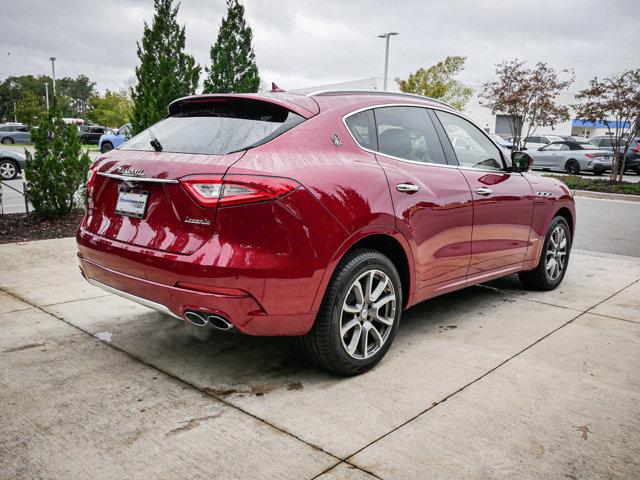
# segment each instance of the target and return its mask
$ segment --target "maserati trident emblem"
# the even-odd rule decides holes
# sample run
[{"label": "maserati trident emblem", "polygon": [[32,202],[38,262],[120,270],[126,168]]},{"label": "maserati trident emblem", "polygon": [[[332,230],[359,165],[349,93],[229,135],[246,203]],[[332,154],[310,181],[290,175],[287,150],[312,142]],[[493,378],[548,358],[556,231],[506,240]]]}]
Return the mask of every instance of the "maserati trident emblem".
[{"label": "maserati trident emblem", "polygon": [[144,175],[144,170],[142,169],[136,169],[125,167],[120,167],[117,169],[117,173],[121,175],[128,176],[136,177],[140,177]]},{"label": "maserati trident emblem", "polygon": [[333,144],[337,147],[338,147],[342,146],[342,142],[340,138],[337,133],[333,133],[331,137],[331,140]]}]

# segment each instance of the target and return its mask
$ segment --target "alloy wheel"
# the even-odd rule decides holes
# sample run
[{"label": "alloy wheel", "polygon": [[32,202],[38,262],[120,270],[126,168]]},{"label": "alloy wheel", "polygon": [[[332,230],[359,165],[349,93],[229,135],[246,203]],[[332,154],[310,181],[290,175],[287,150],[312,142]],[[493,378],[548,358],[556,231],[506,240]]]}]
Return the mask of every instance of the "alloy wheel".
[{"label": "alloy wheel", "polygon": [[0,163],[0,177],[6,180],[13,179],[16,175],[17,171],[15,165],[11,162],[8,161]]},{"label": "alloy wheel", "polygon": [[389,338],[395,320],[397,304],[397,296],[393,284],[387,275],[379,270],[369,270],[359,276],[351,285],[343,303],[340,321],[340,335],[344,349],[352,357],[360,360],[369,358],[377,353]]},{"label": "alloy wheel", "polygon": [[567,236],[564,227],[559,224],[553,231],[549,239],[547,246],[545,263],[547,276],[548,276],[549,280],[554,281],[561,275],[564,270],[566,265],[568,244],[567,246]]}]

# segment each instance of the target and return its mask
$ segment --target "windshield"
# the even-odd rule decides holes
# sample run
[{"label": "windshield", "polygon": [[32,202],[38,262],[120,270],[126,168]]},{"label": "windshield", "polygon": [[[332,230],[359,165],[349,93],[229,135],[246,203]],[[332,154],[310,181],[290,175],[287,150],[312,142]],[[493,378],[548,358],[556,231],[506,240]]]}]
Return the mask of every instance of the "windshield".
[{"label": "windshield", "polygon": [[127,141],[120,149],[124,150],[153,151],[155,146],[160,145],[163,152],[221,155],[263,144],[302,122],[304,118],[282,107],[264,102],[241,100],[223,100],[219,102],[211,101],[186,105],[173,115],[164,119]]}]

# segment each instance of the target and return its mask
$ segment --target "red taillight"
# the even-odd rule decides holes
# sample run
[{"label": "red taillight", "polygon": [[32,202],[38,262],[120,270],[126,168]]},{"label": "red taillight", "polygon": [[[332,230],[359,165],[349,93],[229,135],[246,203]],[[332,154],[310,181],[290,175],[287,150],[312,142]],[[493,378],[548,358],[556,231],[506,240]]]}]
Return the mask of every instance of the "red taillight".
[{"label": "red taillight", "polygon": [[640,144],[638,144],[633,150],[634,153],[640,153]]},{"label": "red taillight", "polygon": [[603,153],[588,153],[584,155],[589,158],[595,158],[605,156],[605,154]]},{"label": "red taillight", "polygon": [[294,180],[286,178],[248,175],[230,175],[223,178],[211,176],[195,176],[184,178],[180,182],[198,203],[206,207],[210,207],[218,205],[225,206],[252,203],[276,199],[298,188],[300,184]]}]

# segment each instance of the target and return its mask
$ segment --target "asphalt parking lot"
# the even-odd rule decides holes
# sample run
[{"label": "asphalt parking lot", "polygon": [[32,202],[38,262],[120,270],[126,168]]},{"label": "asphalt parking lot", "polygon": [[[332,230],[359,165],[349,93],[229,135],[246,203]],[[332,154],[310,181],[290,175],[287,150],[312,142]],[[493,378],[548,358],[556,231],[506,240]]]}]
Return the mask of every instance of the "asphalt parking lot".
[{"label": "asphalt parking lot", "polygon": [[397,339],[384,361],[367,375],[346,379],[330,375],[301,360],[288,339],[242,337],[194,327],[90,287],[79,275],[73,238],[0,246],[3,264],[0,274],[0,466],[1,478],[289,478],[293,479],[446,478],[636,478],[640,477],[640,258],[574,251],[565,281],[556,292],[526,292],[513,277],[450,294],[412,308],[404,315]]}]

